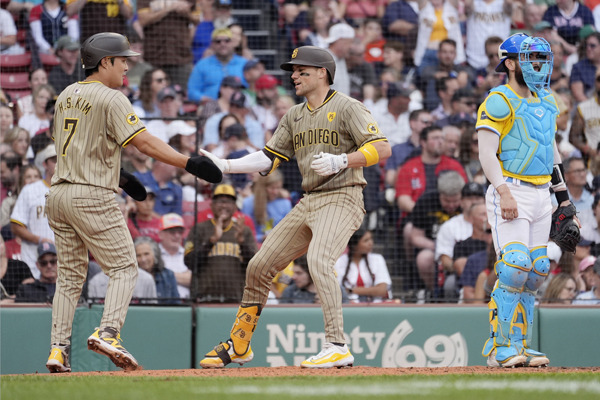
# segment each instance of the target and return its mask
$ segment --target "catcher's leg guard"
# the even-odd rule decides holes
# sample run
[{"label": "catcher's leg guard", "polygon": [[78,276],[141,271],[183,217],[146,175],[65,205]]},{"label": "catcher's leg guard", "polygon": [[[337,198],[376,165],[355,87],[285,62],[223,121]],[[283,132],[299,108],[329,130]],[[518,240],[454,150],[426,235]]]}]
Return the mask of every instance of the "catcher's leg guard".
[{"label": "catcher's leg guard", "polygon": [[549,361],[545,354],[529,348],[532,341],[535,299],[535,294],[546,278],[549,272],[550,266],[550,262],[547,256],[547,249],[545,245],[531,250],[531,258],[533,261],[533,267],[529,274],[517,308],[517,314],[510,340],[520,348],[522,354],[528,357],[524,366],[544,366],[548,365]]},{"label": "catcher's leg guard", "polygon": [[525,360],[518,347],[513,344],[510,339],[517,306],[518,306],[522,289],[532,268],[528,247],[521,243],[510,243],[502,250],[502,258],[495,264],[495,269],[498,279],[489,304],[490,336],[486,342],[482,354],[488,358],[488,365],[508,367],[522,365]]},{"label": "catcher's leg guard", "polygon": [[222,342],[211,351],[205,355],[205,357],[199,364],[204,368],[221,368],[232,362],[242,365],[253,359],[253,353],[250,345],[250,341],[258,321],[262,308],[259,304],[251,306],[240,306],[237,313],[235,321],[230,334],[230,338],[226,342]]}]

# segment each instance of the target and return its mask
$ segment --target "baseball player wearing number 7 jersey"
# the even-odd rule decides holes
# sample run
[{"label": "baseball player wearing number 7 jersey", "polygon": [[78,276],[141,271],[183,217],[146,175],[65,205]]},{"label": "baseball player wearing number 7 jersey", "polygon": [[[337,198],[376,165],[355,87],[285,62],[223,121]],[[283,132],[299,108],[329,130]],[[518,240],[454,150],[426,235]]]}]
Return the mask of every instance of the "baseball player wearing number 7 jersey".
[{"label": "baseball player wearing number 7 jersey", "polygon": [[308,368],[326,368],[352,366],[354,359],[346,344],[343,331],[342,298],[334,267],[335,263],[344,250],[349,239],[362,223],[364,215],[362,190],[366,184],[361,167],[373,165],[389,157],[391,150],[386,138],[381,134],[373,117],[361,103],[345,95],[330,89],[335,75],[335,63],[330,53],[323,49],[311,46],[294,49],[290,61],[281,65],[282,69],[293,72],[291,76],[297,96],[305,96],[306,102],[293,107],[285,114],[271,139],[262,150],[234,160],[222,160],[204,151],[224,173],[272,172],[283,161],[289,161],[295,154],[303,178],[302,185],[305,194],[299,202],[269,234],[257,254],[250,260],[247,270],[244,294],[229,337],[210,351],[200,363],[203,368],[221,368],[232,362],[242,364],[251,361],[253,357],[250,341],[263,307],[266,303],[272,278],[292,261],[306,253],[310,272],[321,302],[325,325],[325,341],[322,351],[302,362],[301,366]]},{"label": "baseball player wearing number 7 jersey", "polygon": [[[51,351],[46,366],[52,372],[70,372],[69,352],[74,312],[86,277],[89,250],[109,277],[104,310],[100,326],[87,340],[88,348],[109,357],[118,368],[136,369],[139,363],[122,345],[119,333],[124,322],[138,274],[136,256],[131,236],[115,199],[115,194],[120,184],[127,190],[127,179],[120,183],[120,160],[122,147],[132,144],[144,153],[156,159],[185,169],[192,174],[213,182],[222,180],[222,173],[210,160],[203,156],[189,158],[177,152],[161,140],[149,134],[134,112],[128,99],[118,90],[128,69],[127,57],[139,55],[131,50],[126,37],[115,33],[100,33],[87,38],[81,49],[82,63],[86,71],[86,80],[69,85],[57,98],[53,134],[58,161],[46,202],[49,224],[54,232],[58,259],[58,277],[52,312]],[[139,199],[140,192],[131,195]]]}]

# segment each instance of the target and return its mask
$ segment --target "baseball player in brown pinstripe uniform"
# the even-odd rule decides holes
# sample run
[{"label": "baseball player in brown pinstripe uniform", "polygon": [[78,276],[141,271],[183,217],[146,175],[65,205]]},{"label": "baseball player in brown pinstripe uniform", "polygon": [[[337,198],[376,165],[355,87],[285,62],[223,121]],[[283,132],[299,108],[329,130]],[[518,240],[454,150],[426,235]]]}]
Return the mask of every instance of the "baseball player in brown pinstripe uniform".
[{"label": "baseball player in brown pinstripe uniform", "polygon": [[70,372],[69,353],[74,312],[86,277],[88,262],[88,250],[92,253],[110,279],[105,300],[105,306],[100,326],[88,339],[88,349],[107,355],[119,368],[135,369],[139,366],[136,360],[122,345],[119,333],[124,322],[137,277],[137,262],[132,240],[115,198],[119,184],[124,185],[119,176],[121,149],[131,143],[144,153],[156,159],[182,168],[207,180],[218,182],[222,177],[221,171],[205,156],[189,158],[177,152],[161,140],[149,134],[134,112],[128,99],[116,89],[121,86],[127,69],[127,57],[139,55],[131,50],[126,37],[115,33],[99,33],[85,40],[81,50],[82,62],[86,71],[86,80],[69,85],[57,98],[53,133],[58,161],[46,203],[50,226],[55,234],[55,241],[58,252],[58,279],[53,304],[51,338],[51,351],[46,366],[52,372]]},{"label": "baseball player in brown pinstripe uniform", "polygon": [[290,61],[281,65],[282,70],[293,71],[291,77],[297,95],[306,97],[306,102],[292,107],[282,119],[273,136],[263,150],[235,160],[222,160],[206,152],[224,173],[270,172],[282,161],[287,161],[295,155],[303,178],[302,186],[306,194],[285,218],[269,233],[260,249],[248,264],[244,294],[229,338],[209,352],[199,364],[206,368],[220,368],[231,362],[244,364],[253,358],[250,340],[268,295],[270,284],[277,272],[283,269],[293,260],[306,253],[310,271],[320,299],[324,316],[326,341],[320,353],[305,360],[300,366],[310,368],[323,368],[352,366],[354,359],[347,346],[344,339],[341,293],[334,269],[334,264],[345,248],[351,235],[359,228],[364,216],[362,190],[366,184],[361,167],[373,165],[388,157],[391,152],[386,138],[381,134],[373,117],[360,102],[330,89],[335,75],[335,63],[330,53],[323,49],[311,46],[304,46],[294,50]]}]

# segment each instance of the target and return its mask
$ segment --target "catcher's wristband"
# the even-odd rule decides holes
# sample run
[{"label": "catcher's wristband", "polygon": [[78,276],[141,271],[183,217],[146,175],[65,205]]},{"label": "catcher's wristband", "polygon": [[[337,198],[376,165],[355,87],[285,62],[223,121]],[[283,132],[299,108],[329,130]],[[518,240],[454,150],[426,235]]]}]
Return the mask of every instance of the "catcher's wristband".
[{"label": "catcher's wristband", "polygon": [[559,205],[565,201],[571,200],[569,198],[569,196],[567,190],[561,190],[563,191],[559,191],[555,192],[555,194],[557,201]]}]

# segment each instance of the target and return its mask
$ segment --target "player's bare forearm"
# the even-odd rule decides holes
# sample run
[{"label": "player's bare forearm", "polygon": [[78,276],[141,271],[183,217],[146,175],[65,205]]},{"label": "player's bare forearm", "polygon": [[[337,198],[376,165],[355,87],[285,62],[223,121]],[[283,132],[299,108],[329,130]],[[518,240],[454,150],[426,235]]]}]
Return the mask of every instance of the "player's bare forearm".
[{"label": "player's bare forearm", "polygon": [[361,296],[385,297],[388,295],[387,288],[387,284],[382,282],[374,286],[368,287],[356,287],[352,288],[352,293]]},{"label": "player's bare forearm", "polygon": [[181,168],[185,168],[189,157],[186,156],[178,152],[163,141],[146,131],[145,131],[138,134],[131,142],[139,150],[143,153],[159,161]]},{"label": "player's bare forearm", "polygon": [[52,242],[50,239],[44,238],[35,234],[30,231],[26,227],[13,222],[11,222],[11,229],[14,235],[25,241],[32,243],[36,243],[37,244],[43,242],[43,241]]},{"label": "player's bare forearm", "polygon": [[[388,141],[383,140],[381,141],[372,142],[371,144],[376,150],[378,154],[379,162],[384,161],[391,156],[391,147]],[[359,151],[348,154],[348,168],[352,168],[365,167],[367,164],[367,160],[364,154]]]}]

